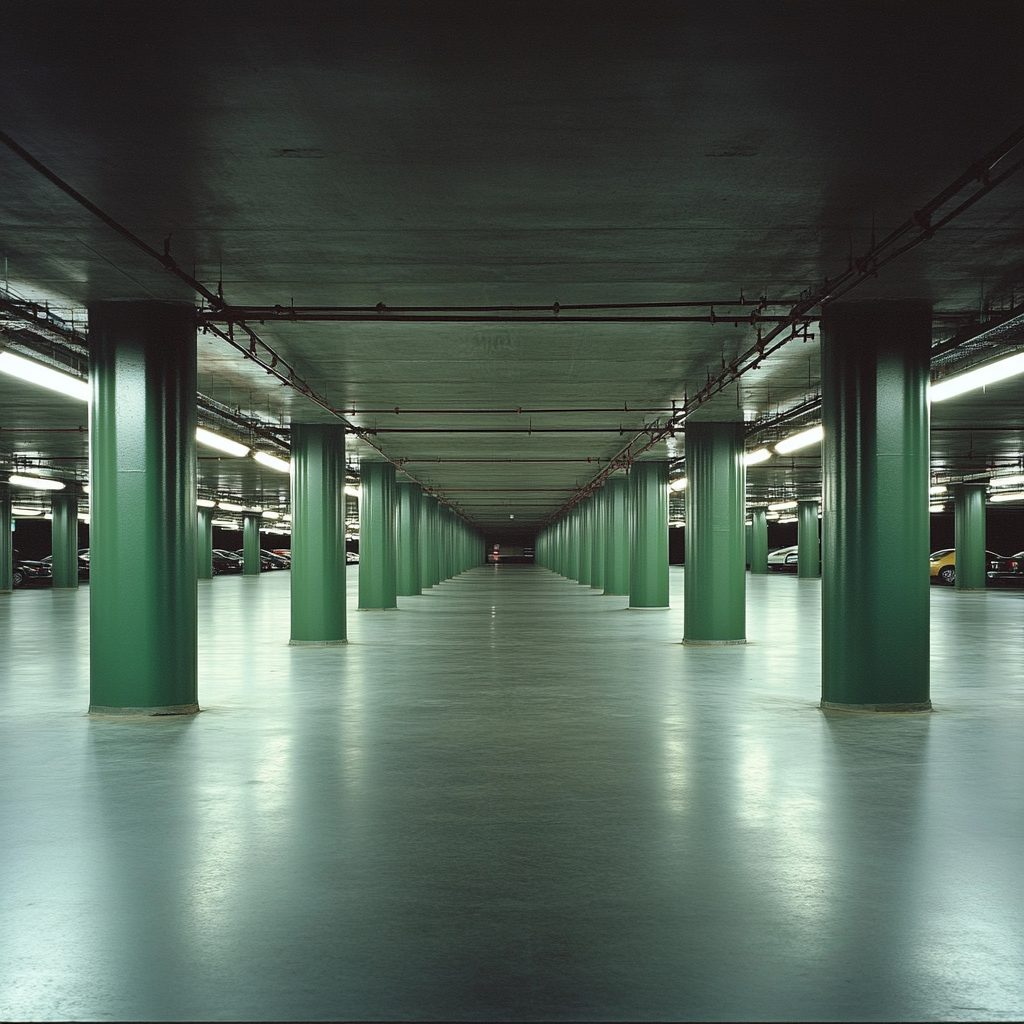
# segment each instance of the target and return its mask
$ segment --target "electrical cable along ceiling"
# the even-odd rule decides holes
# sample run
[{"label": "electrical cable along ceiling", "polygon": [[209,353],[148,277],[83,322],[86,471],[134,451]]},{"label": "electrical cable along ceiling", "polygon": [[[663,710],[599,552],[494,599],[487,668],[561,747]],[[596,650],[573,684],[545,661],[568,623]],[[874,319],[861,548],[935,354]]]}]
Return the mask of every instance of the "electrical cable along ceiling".
[{"label": "electrical cable along ceiling", "polygon": [[[837,4],[828,10],[640,4],[616,13],[603,8],[391,5],[355,12],[324,5],[212,7],[200,25],[164,10],[109,20],[106,8],[58,12],[59,5],[15,5],[9,21],[17,46],[0,67],[0,250],[6,269],[0,304],[0,345],[81,377],[87,365],[87,304],[106,298],[181,298],[197,303],[200,423],[269,456],[286,454],[291,421],[343,422],[350,428],[353,480],[360,459],[386,457],[479,527],[532,530],[636,458],[666,458],[683,471],[686,417],[702,404],[744,416],[754,450],[818,422],[820,308],[837,298],[916,297],[934,302],[935,379],[1024,348],[1024,276],[1022,14],[1018,4],[908,12]],[[933,473],[950,481],[1020,470],[1024,439],[1024,376],[933,408]],[[1,467],[84,480],[88,449],[83,406],[0,374]],[[200,449],[200,493],[250,506],[286,509],[288,477],[270,464]],[[820,492],[820,460],[813,446],[749,466],[750,498],[778,501]]]}]

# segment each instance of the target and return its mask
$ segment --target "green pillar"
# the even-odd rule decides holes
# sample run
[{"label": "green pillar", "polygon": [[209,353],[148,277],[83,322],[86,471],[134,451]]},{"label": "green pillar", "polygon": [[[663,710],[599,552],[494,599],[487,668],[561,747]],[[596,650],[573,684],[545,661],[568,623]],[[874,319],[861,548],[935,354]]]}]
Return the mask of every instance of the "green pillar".
[{"label": "green pillar", "polygon": [[579,563],[579,511],[578,506],[570,511],[567,517],[567,542],[566,577],[578,582],[580,568]]},{"label": "green pillar", "polygon": [[813,579],[820,578],[819,519],[818,515],[819,505],[817,499],[800,499],[798,503],[798,578]]},{"label": "green pillar", "polygon": [[745,493],[744,426],[738,422],[687,422],[685,439],[687,478],[684,592],[684,644],[740,644],[745,642]]},{"label": "green pillar", "polygon": [[330,646],[344,644],[347,638],[346,605],[345,500],[345,433],[342,424],[293,423],[291,430],[291,512],[292,516],[290,584],[291,622],[290,644],[300,646]]},{"label": "green pillar", "polygon": [[629,479],[622,474],[610,476],[606,482],[606,508],[604,590],[605,595],[628,595],[630,591],[629,538]]},{"label": "green pillar", "polygon": [[92,392],[89,435],[91,491],[90,562],[90,707],[92,713],[157,715],[197,713],[196,456],[196,334],[194,306],[189,302],[142,301],[98,302],[89,307],[90,377]]},{"label": "green pillar", "polygon": [[932,314],[927,303],[912,301],[877,301],[826,304],[822,317],[823,504],[822,659],[822,708],[894,711],[929,709],[929,411],[927,401]]},{"label": "green pillar", "polygon": [[634,462],[630,470],[630,608],[669,608],[668,503],[668,483],[669,469],[667,461]]},{"label": "green pillar", "polygon": [[13,592],[13,562],[12,503],[9,484],[0,482],[0,593]]},{"label": "green pillar", "polygon": [[212,550],[213,541],[212,526],[213,512],[207,508],[199,508],[197,518],[197,579],[211,579],[213,575]]},{"label": "green pillar", "polygon": [[434,565],[436,557],[432,527],[433,510],[437,503],[430,495],[421,495],[419,522],[419,545],[420,591],[427,589],[435,585],[434,572]]},{"label": "green pillar", "polygon": [[394,464],[382,462],[364,462],[361,467],[359,594],[359,610],[393,610],[397,608],[396,547],[396,477]]},{"label": "green pillar", "polygon": [[986,484],[962,483],[953,486],[955,519],[955,586],[957,590],[975,590],[984,589],[986,581]]},{"label": "green pillar", "polygon": [[748,569],[751,563],[752,551],[752,543],[753,529],[752,522],[745,522],[745,561]]},{"label": "green pillar", "polygon": [[579,503],[577,507],[579,518],[579,566],[578,581],[580,585],[591,586],[593,541],[592,536],[592,499],[588,497]]},{"label": "green pillar", "polygon": [[750,570],[752,574],[767,574],[768,570],[767,562],[768,552],[767,515],[767,507],[758,506],[751,509],[751,521]]},{"label": "green pillar", "polygon": [[54,589],[78,589],[78,495],[76,485],[69,484],[65,490],[51,493],[51,508],[52,512],[51,535],[53,585]]},{"label": "green pillar", "polygon": [[601,488],[592,496],[592,518],[591,522],[592,540],[591,573],[591,588],[603,589],[605,585],[605,535],[606,529],[605,500],[606,496],[605,489]]},{"label": "green pillar", "polygon": [[420,595],[422,591],[420,558],[421,502],[422,491],[419,485],[410,481],[404,481],[398,484],[397,517],[398,544],[397,549],[398,562],[397,567],[397,594],[405,596]]},{"label": "green pillar", "polygon": [[243,513],[243,576],[259,576],[261,569],[261,548],[259,528],[260,524],[260,513]]}]

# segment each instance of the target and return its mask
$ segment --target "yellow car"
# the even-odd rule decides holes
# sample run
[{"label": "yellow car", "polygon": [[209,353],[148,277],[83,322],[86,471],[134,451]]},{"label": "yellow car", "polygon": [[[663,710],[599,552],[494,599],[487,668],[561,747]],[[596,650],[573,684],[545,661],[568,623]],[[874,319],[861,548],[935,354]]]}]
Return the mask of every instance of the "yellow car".
[{"label": "yellow car", "polygon": [[[956,561],[955,549],[942,549],[930,554],[930,575],[931,579],[950,586],[955,585],[956,575],[955,565]],[[1002,560],[1002,556],[990,551],[986,551],[986,570],[996,568],[995,563]]]}]

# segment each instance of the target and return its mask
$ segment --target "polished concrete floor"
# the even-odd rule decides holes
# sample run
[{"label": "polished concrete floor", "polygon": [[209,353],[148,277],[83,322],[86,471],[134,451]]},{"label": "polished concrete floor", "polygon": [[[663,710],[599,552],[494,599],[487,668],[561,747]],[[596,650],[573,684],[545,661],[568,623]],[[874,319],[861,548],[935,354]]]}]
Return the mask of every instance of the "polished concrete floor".
[{"label": "polished concrete floor", "polygon": [[0,598],[0,1017],[9,1018],[141,1018],[1011,1020],[1024,1018],[1024,715],[1024,593],[932,591],[934,714],[914,716],[827,715],[818,710],[820,585],[787,577],[749,578],[747,647],[682,647],[682,569],[672,569],[673,609],[641,613],[536,567],[477,568],[387,613],[350,613],[350,645],[331,649],[289,648],[287,573],[218,579],[200,585],[202,714],[193,718],[119,721],[86,718],[88,592],[18,592]]}]

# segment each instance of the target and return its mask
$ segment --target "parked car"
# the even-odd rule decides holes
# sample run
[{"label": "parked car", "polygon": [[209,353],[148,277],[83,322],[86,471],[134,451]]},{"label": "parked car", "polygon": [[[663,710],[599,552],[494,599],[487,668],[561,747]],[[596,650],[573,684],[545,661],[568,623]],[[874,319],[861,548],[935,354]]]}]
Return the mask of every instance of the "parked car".
[{"label": "parked car", "polygon": [[[942,549],[932,553],[930,557],[930,579],[939,583],[951,586],[955,585],[956,575],[955,563],[956,559],[955,549]],[[1003,560],[1003,556],[991,551],[986,550],[986,575],[995,565]]]},{"label": "parked car", "polygon": [[243,572],[243,566],[242,559],[232,552],[222,549],[213,549],[212,557],[213,561],[213,572],[215,575],[222,574],[236,574]]},{"label": "parked car", "polygon": [[52,567],[48,562],[41,560],[19,560],[14,560],[12,576],[13,588],[41,587],[52,586]]},{"label": "parked car", "polygon": [[1004,557],[995,562],[990,561],[986,576],[988,585],[999,586],[1015,586],[1024,587],[1024,550],[1013,555]]},{"label": "parked car", "polygon": [[769,552],[767,558],[768,569],[777,572],[798,572],[798,547],[794,545],[774,550]]},{"label": "parked car", "polygon": [[[85,552],[84,556],[81,552],[78,555],[78,578],[79,582],[89,581],[90,565],[88,554],[88,549],[83,549]],[[44,557],[41,561],[50,565],[52,571],[52,554]]]},{"label": "parked car", "polygon": [[[282,558],[265,549],[261,549],[260,556],[260,568],[261,572],[265,572],[285,568],[290,568],[290,561]],[[234,553],[244,560],[244,549],[239,549]]]}]

